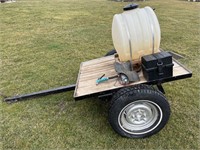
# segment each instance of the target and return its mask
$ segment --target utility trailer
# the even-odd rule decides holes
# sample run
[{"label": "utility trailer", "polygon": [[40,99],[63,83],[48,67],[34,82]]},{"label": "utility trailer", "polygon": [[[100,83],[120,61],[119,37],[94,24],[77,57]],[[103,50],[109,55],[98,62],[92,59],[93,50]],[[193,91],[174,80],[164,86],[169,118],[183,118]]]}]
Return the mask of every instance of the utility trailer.
[{"label": "utility trailer", "polygon": [[[117,60],[117,55],[113,55],[116,51],[111,51],[107,54],[108,56],[81,63],[77,81],[75,84],[37,92],[32,93],[5,99],[6,102],[15,102],[29,98],[70,91],[74,90],[74,100],[81,100],[85,98],[96,96],[101,99],[109,99],[110,105],[108,119],[113,129],[122,136],[132,138],[142,138],[150,136],[160,131],[166,124],[170,116],[170,107],[165,95],[164,97],[165,92],[162,86],[163,83],[191,77],[192,73],[174,58],[172,60],[173,55],[160,51],[159,47],[160,43],[160,27],[156,16],[152,8],[148,7],[140,9],[137,4],[131,4],[124,7],[124,12],[121,14],[116,14],[113,19],[112,32],[113,43],[119,57]],[[141,70],[134,66],[139,63]],[[138,60],[138,63],[133,62]]]},{"label": "utility trailer", "polygon": [[164,94],[164,90],[162,86],[163,83],[191,77],[192,73],[185,67],[175,59],[173,57],[173,76],[152,81],[148,81],[144,78],[142,69],[139,73],[138,71],[140,81],[135,82],[125,85],[119,84],[118,78],[114,78],[100,84],[96,85],[96,80],[104,74],[107,76],[113,76],[117,74],[114,67],[115,59],[114,55],[104,57],[95,59],[81,63],[79,72],[76,84],[60,87],[53,89],[46,90],[23,95],[4,99],[4,101],[10,103],[20,101],[25,99],[30,98],[69,91],[74,90],[74,100],[81,100],[86,98],[95,96],[101,99],[109,99],[110,101],[109,115],[108,119],[112,127],[116,132],[122,136],[132,138],[142,138],[150,136],[160,131],[166,124],[170,116],[170,107]]}]

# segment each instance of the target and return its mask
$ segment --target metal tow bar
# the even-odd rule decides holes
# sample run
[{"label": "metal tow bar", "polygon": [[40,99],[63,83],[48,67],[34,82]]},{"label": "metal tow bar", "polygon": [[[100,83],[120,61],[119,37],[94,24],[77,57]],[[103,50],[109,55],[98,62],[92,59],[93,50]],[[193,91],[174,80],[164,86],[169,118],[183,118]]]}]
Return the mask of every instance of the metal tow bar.
[{"label": "metal tow bar", "polygon": [[45,90],[31,93],[17,96],[6,98],[4,100],[5,102],[12,103],[24,100],[29,98],[33,98],[42,96],[46,96],[47,95],[60,93],[64,92],[71,91],[75,90],[76,84],[71,84],[73,85],[63,86],[56,88]]}]

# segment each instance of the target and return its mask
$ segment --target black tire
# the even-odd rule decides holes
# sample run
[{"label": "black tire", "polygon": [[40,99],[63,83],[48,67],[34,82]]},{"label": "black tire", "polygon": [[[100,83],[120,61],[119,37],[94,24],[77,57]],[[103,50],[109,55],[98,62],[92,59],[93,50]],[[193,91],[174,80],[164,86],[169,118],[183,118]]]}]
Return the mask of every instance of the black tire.
[{"label": "black tire", "polygon": [[116,53],[117,53],[115,49],[111,50],[104,56],[110,56],[115,54]]},{"label": "black tire", "polygon": [[139,85],[131,87],[123,88],[116,92],[112,99],[110,103],[109,116],[109,121],[112,127],[116,132],[122,136],[130,138],[143,138],[148,137],[160,131],[166,124],[169,119],[170,115],[170,107],[164,95],[159,91],[150,86],[146,85]]}]

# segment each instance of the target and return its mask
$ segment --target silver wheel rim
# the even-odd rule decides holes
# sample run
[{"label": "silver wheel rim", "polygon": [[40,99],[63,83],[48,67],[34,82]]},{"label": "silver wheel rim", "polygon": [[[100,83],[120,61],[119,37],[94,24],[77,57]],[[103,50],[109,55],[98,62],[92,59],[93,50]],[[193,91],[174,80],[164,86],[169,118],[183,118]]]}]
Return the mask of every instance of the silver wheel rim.
[{"label": "silver wheel rim", "polygon": [[144,134],[149,132],[153,130],[159,125],[161,121],[163,116],[161,108],[155,103],[151,101],[147,100],[138,100],[127,105],[122,109],[118,117],[118,122],[121,128],[126,132],[131,134],[135,134],[139,135],[140,134]]}]

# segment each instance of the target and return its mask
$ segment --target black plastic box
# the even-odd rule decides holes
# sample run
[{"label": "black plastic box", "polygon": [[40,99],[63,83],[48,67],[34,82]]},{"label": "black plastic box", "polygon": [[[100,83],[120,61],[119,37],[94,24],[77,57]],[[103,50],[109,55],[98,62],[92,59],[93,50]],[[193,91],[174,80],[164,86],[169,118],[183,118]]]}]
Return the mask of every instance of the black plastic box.
[{"label": "black plastic box", "polygon": [[156,53],[149,55],[147,55],[142,57],[142,66],[143,74],[146,80],[149,81],[158,80],[170,77],[174,76],[173,75],[173,65],[174,65],[172,61],[172,55],[170,53],[166,52],[158,52],[160,53]]}]

